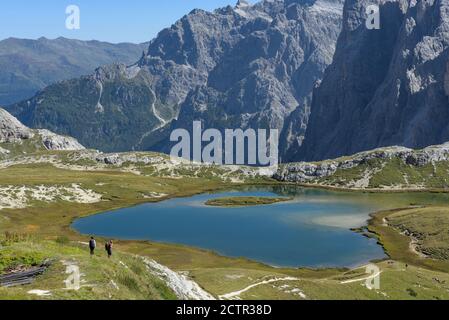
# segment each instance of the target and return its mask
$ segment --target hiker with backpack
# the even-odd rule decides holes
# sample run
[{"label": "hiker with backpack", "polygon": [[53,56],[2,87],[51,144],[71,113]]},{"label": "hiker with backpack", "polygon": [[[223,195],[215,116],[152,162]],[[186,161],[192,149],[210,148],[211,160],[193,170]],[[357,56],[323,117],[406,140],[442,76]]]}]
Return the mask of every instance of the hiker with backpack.
[{"label": "hiker with backpack", "polygon": [[95,241],[94,237],[91,237],[90,241],[89,242],[89,247],[91,256],[95,255],[94,254],[94,253],[96,246],[96,239]]},{"label": "hiker with backpack", "polygon": [[113,242],[111,239],[110,241],[105,243],[105,249],[108,255],[108,259],[109,258],[112,256]]}]

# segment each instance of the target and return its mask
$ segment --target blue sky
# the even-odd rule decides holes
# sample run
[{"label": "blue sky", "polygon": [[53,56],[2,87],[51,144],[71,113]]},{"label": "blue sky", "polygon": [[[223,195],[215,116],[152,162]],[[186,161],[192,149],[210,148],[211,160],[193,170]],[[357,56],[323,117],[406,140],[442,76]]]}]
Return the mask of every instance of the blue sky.
[{"label": "blue sky", "polygon": [[[105,0],[41,0],[37,1],[23,0],[14,0],[10,1],[2,0],[0,4],[0,40],[10,37],[27,38],[35,39],[44,36],[48,38],[55,38],[60,36],[85,40],[92,39],[113,42],[142,42],[151,40],[162,29],[169,26],[181,17],[195,8],[210,10],[230,4],[234,6],[238,0]],[[66,30],[65,25],[66,16],[65,11],[67,6],[72,4],[80,7],[81,17],[81,30]]]}]

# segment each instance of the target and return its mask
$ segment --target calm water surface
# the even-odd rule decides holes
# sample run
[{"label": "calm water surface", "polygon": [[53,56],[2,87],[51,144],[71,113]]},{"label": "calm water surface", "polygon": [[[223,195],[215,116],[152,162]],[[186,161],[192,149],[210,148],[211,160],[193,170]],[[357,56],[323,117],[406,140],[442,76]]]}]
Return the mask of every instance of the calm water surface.
[{"label": "calm water surface", "polygon": [[[337,192],[288,186],[277,187],[265,186],[211,194],[203,194],[185,198],[180,198],[107,212],[75,221],[72,227],[84,234],[123,239],[147,240],[188,245],[212,250],[226,256],[237,257],[244,257],[275,266],[301,267],[351,267],[362,264],[374,259],[385,257],[384,250],[374,241],[348,229],[364,225],[369,217],[369,213],[382,209],[405,206],[412,204],[447,203],[448,197],[444,194],[413,193],[405,194],[373,194]],[[207,200],[227,196],[283,196],[294,197],[293,201],[263,206],[232,208],[224,208],[205,206]]]}]

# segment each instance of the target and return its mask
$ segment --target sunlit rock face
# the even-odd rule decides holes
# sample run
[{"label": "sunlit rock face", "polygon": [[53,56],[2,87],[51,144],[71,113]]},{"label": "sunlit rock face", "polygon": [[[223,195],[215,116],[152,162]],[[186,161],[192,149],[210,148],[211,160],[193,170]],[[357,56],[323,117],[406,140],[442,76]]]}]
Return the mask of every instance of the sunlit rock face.
[{"label": "sunlit rock face", "polygon": [[[334,61],[328,69],[320,86],[315,91],[305,140],[302,148],[294,154],[290,160],[316,160],[333,158],[379,147],[397,145],[415,148],[421,148],[429,145],[442,143],[449,140],[448,59],[449,31],[449,1],[381,1],[349,0],[345,3],[342,33],[339,38]],[[366,7],[374,2],[380,5],[380,30],[368,30],[365,25]]]},{"label": "sunlit rock face", "polygon": [[33,136],[32,130],[31,130],[18,121],[18,120],[3,109],[0,108],[0,143],[13,143],[19,141],[23,139],[27,139]]}]

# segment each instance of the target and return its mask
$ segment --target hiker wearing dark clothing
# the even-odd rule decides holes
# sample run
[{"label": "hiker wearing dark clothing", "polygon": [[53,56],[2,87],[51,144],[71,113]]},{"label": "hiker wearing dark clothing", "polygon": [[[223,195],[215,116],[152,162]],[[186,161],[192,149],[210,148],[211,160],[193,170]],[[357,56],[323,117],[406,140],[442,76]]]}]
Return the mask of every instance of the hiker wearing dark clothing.
[{"label": "hiker wearing dark clothing", "polygon": [[94,238],[92,236],[89,242],[90,254],[93,255],[94,255],[94,253],[96,246],[96,242]]},{"label": "hiker wearing dark clothing", "polygon": [[111,239],[109,242],[106,242],[105,247],[105,249],[108,255],[108,259],[109,258],[112,256],[113,242]]}]

